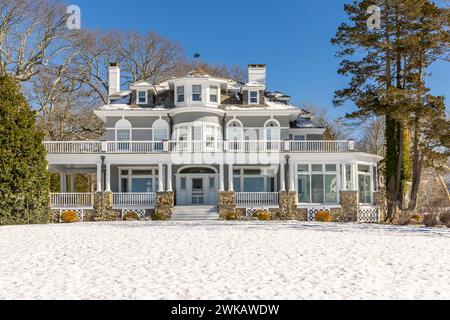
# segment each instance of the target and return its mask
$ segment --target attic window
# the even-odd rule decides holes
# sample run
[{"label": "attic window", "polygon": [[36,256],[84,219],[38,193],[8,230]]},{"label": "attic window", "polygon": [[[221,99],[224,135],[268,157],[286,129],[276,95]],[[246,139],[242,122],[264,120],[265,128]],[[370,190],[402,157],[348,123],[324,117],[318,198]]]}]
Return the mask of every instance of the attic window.
[{"label": "attic window", "polygon": [[137,91],[137,95],[138,99],[137,98],[138,104],[147,104],[147,91]]},{"label": "attic window", "polygon": [[257,91],[250,91],[249,96],[250,96],[249,103],[252,104],[258,104],[259,92]]},{"label": "attic window", "polygon": [[177,89],[177,102],[180,103],[180,102],[184,102],[185,97],[184,94],[184,86],[178,86]]},{"label": "attic window", "polygon": [[193,85],[192,88],[192,101],[197,102],[201,102],[202,100],[202,86],[200,85]]}]

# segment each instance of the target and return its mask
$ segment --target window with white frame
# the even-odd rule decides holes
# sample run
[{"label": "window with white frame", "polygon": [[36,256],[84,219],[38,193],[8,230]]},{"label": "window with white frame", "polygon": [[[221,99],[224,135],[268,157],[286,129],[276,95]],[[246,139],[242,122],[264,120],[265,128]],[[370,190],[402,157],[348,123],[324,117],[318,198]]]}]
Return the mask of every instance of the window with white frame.
[{"label": "window with white frame", "polygon": [[201,102],[202,100],[202,86],[200,85],[193,85],[192,88],[192,101],[197,102]]},{"label": "window with white frame", "polygon": [[216,86],[210,86],[210,102],[213,103],[218,103],[218,87]]},{"label": "window with white frame", "polygon": [[176,90],[177,98],[177,102],[180,103],[185,101],[185,93],[184,86],[178,86]]},{"label": "window with white frame", "polygon": [[249,104],[257,104],[259,103],[258,99],[259,101],[259,92],[257,91],[250,91],[249,94]]},{"label": "window with white frame", "polygon": [[115,131],[116,141],[131,141],[131,124],[128,120],[124,119],[120,119],[116,124],[115,127]]},{"label": "window with white frame", "polygon": [[234,190],[237,192],[248,192],[252,193],[265,192],[276,192],[276,180],[274,175],[261,175],[261,169],[257,168],[240,168],[233,171],[233,180]]},{"label": "window with white frame", "polygon": [[137,93],[137,103],[140,104],[147,104],[147,91],[145,90],[138,90]]},{"label": "window with white frame", "polygon": [[236,120],[232,120],[234,121],[229,122],[227,129],[227,139],[231,141],[239,141],[243,140],[243,130],[242,123]]},{"label": "window with white frame", "polygon": [[278,141],[281,139],[280,134],[280,126],[278,122],[274,120],[269,120],[265,125],[265,140],[270,141]]},{"label": "window with white frame", "polygon": [[300,164],[298,167],[298,203],[333,203],[337,203],[337,164]]},{"label": "window with white frame", "polygon": [[371,204],[371,172],[370,174],[371,167],[368,165],[358,165],[358,183],[359,199],[359,203],[362,204]]},{"label": "window with white frame", "polygon": [[154,122],[152,127],[153,131],[153,140],[156,141],[161,141],[168,140],[169,132],[169,125],[166,120],[160,119],[159,119]]},{"label": "window with white frame", "polygon": [[148,168],[119,168],[119,192],[124,193],[152,193],[158,191],[158,169]]}]

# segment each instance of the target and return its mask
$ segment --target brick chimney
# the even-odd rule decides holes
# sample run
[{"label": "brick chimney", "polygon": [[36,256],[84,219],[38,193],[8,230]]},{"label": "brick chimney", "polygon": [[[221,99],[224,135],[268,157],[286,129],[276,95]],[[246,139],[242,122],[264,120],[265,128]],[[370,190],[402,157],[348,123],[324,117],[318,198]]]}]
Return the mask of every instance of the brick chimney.
[{"label": "brick chimney", "polygon": [[120,68],[117,63],[111,63],[109,66],[108,70],[109,82],[109,96],[111,96],[119,92],[120,92]]},{"label": "brick chimney", "polygon": [[264,64],[249,64],[248,67],[248,81],[251,82],[255,82],[259,83],[263,85],[266,85],[266,65]]}]

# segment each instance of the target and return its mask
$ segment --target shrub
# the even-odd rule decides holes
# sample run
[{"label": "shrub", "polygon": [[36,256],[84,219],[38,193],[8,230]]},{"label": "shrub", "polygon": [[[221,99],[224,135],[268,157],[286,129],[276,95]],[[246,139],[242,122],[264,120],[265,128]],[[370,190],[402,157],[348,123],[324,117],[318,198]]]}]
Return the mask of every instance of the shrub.
[{"label": "shrub", "polygon": [[156,210],[152,215],[151,217],[153,221],[164,221],[165,219],[164,213],[165,212],[161,211]]},{"label": "shrub", "polygon": [[441,213],[439,218],[441,223],[447,226],[448,227],[450,227],[450,211],[446,211]]},{"label": "shrub", "polygon": [[123,215],[123,221],[139,221],[140,219],[140,218],[139,214],[133,211],[129,212],[128,212]]},{"label": "shrub", "polygon": [[422,222],[422,216],[418,214],[414,214],[412,215],[411,215],[410,219],[410,223],[413,224],[421,224]]},{"label": "shrub", "polygon": [[320,211],[316,213],[315,220],[321,222],[332,222],[333,219],[331,213],[330,213],[327,211]]},{"label": "shrub", "polygon": [[79,218],[78,217],[77,212],[73,211],[64,211],[61,215],[61,221],[64,223],[71,223],[80,222]]},{"label": "shrub", "polygon": [[237,213],[235,211],[231,211],[229,212],[228,212],[226,216],[226,220],[230,221],[234,221],[239,220]]},{"label": "shrub", "polygon": [[102,222],[117,221],[118,219],[118,215],[116,212],[104,210],[105,211],[100,211],[97,215],[94,220],[98,222]]},{"label": "shrub", "polygon": [[259,209],[258,211],[257,209],[253,215],[254,218],[256,218],[261,221],[269,221],[271,219],[271,215],[268,211],[263,209]]},{"label": "shrub", "polygon": [[436,227],[438,223],[438,219],[436,214],[426,214],[423,219],[423,223],[425,226],[426,227]]}]

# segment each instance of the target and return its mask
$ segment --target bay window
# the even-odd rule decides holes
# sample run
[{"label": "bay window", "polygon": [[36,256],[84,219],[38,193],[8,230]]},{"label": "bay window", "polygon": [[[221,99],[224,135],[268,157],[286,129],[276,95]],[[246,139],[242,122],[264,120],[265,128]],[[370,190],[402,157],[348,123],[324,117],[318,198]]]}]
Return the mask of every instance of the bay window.
[{"label": "bay window", "polygon": [[202,100],[202,86],[200,85],[193,85],[192,88],[192,101],[197,102],[201,102]]}]

